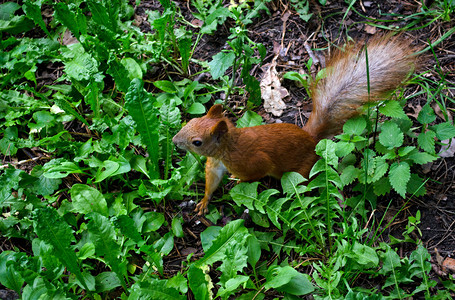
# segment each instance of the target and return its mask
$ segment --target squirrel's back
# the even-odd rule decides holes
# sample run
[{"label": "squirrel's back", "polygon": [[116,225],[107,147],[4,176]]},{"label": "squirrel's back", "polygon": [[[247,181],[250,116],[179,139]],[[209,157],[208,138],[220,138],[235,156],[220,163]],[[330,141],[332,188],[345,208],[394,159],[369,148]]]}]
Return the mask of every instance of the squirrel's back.
[{"label": "squirrel's back", "polygon": [[411,46],[409,42],[399,37],[379,36],[372,39],[366,43],[349,44],[344,50],[337,49],[332,53],[327,61],[326,76],[312,85],[313,110],[304,129],[317,140],[331,137],[340,132],[345,121],[359,114],[358,108],[365,103],[382,100],[391,92],[401,85],[415,69],[416,61],[415,48]]}]

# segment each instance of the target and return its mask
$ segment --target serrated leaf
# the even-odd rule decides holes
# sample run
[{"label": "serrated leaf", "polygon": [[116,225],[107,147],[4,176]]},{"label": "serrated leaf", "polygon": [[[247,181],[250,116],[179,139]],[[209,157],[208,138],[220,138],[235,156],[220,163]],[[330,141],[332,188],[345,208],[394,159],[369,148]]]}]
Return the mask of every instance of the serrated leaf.
[{"label": "serrated leaf", "polygon": [[103,195],[96,189],[87,185],[81,184],[75,184],[71,187],[70,192],[73,204],[74,210],[76,212],[87,214],[91,212],[96,212],[104,216],[108,216],[108,212],[107,203]]},{"label": "serrated leaf", "polygon": [[88,53],[84,52],[77,55],[71,60],[65,62],[65,71],[68,76],[73,78],[78,81],[86,80],[90,80],[98,71],[98,64],[96,60]]},{"label": "serrated leaf", "polygon": [[404,198],[405,196],[407,185],[409,181],[410,177],[410,166],[405,162],[395,162],[390,166],[389,177],[389,181],[393,189]]},{"label": "serrated leaf", "polygon": [[374,193],[379,196],[385,195],[386,194],[390,192],[391,188],[389,178],[385,177],[382,177],[382,178],[375,182],[374,183],[373,188],[374,186]]},{"label": "serrated leaf", "polygon": [[140,233],[138,231],[134,223],[134,222],[129,216],[125,215],[122,215],[117,217],[113,222],[116,227],[119,228],[122,233],[123,234],[127,237],[138,243],[142,241],[142,237]]},{"label": "serrated leaf", "polygon": [[67,223],[61,219],[56,210],[50,207],[46,207],[35,210],[34,227],[36,233],[40,239],[53,246],[54,250],[54,254],[70,272],[74,274],[78,280],[86,290],[91,290],[84,278],[77,261],[76,253],[71,249],[71,242],[75,240],[73,233],[73,231]]},{"label": "serrated leaf", "polygon": [[362,117],[358,117],[360,118],[355,118],[347,120],[345,124],[343,126],[343,132],[352,135],[361,135],[364,130],[365,130],[366,126],[366,122],[364,118]]},{"label": "serrated leaf", "polygon": [[204,257],[195,262],[196,266],[200,267],[200,266],[212,264],[213,262],[221,260],[225,257],[225,247],[232,247],[233,244],[239,243],[241,244],[245,243],[246,239],[249,235],[248,231],[243,224],[243,220],[239,219],[231,222],[221,229],[219,234],[210,247],[205,253]]},{"label": "serrated leaf", "polygon": [[81,31],[80,25],[74,12],[70,11],[69,6],[68,4],[61,2],[60,2],[54,5],[55,14],[54,12],[54,17],[66,27],[73,33],[75,37],[79,39]]},{"label": "serrated leaf", "polygon": [[428,124],[433,122],[436,120],[436,116],[432,107],[431,107],[428,103],[424,105],[420,111],[418,116],[417,119],[421,124]]},{"label": "serrated leaf", "polygon": [[397,124],[389,121],[383,124],[381,128],[381,132],[379,135],[379,142],[384,146],[389,149],[399,147],[403,144],[404,136]]},{"label": "serrated leaf", "polygon": [[242,182],[240,183],[230,190],[230,195],[236,204],[240,206],[244,205],[249,209],[254,211],[254,207],[253,203],[257,200],[258,195],[257,192],[257,188],[259,184],[259,182],[248,183],[246,182]]},{"label": "serrated leaf", "polygon": [[212,76],[213,79],[216,80],[222,77],[229,67],[233,66],[233,65],[235,58],[235,54],[232,52],[220,52],[214,56],[213,57],[212,61],[209,62],[210,72]]},{"label": "serrated leaf", "polygon": [[95,246],[96,255],[104,257],[105,262],[114,272],[124,288],[126,289],[126,286],[124,278],[127,274],[126,266],[127,262],[124,256],[121,256],[120,245],[116,243],[115,232],[114,226],[112,224],[109,219],[96,212],[92,212],[86,215],[86,218],[90,220],[87,225],[88,230],[90,234],[92,242]]},{"label": "serrated leaf", "polygon": [[431,154],[435,154],[435,139],[436,135],[434,131],[430,130],[428,130],[428,131],[420,133],[417,138],[419,146],[425,151]]},{"label": "serrated leaf", "polygon": [[50,36],[50,34],[48,30],[47,29],[42,17],[41,11],[41,7],[32,1],[28,0],[30,1],[25,1],[22,7],[27,17],[31,18],[35,23],[35,24],[39,25],[42,30],[46,33],[46,35]]},{"label": "serrated leaf", "polygon": [[430,154],[426,152],[420,152],[416,150],[417,151],[412,152],[408,157],[410,159],[415,163],[420,164],[425,164],[432,161],[436,160],[438,158],[434,155]]},{"label": "serrated leaf", "polygon": [[384,106],[379,106],[379,111],[383,114],[389,117],[396,118],[404,119],[408,117],[407,116],[404,112],[402,107],[399,102],[391,100],[391,101],[386,102]]},{"label": "serrated leaf", "polygon": [[129,88],[125,96],[125,106],[136,123],[137,125],[137,129],[141,135],[141,139],[147,148],[153,168],[153,174],[149,177],[154,178],[159,178],[158,162],[159,156],[159,121],[157,116],[158,114],[157,110],[153,105],[156,100],[154,97],[146,93],[143,88],[143,82],[139,79],[133,79]]},{"label": "serrated leaf", "polygon": [[455,126],[452,124],[448,122],[444,122],[446,123],[441,123],[436,125],[433,127],[436,133],[436,137],[440,140],[446,140],[455,137]]},{"label": "serrated leaf", "polygon": [[130,85],[130,81],[129,74],[127,70],[124,65],[119,62],[115,59],[112,59],[109,63],[109,69],[105,72],[113,77],[117,87],[121,92],[127,92]]},{"label": "serrated leaf", "polygon": [[58,93],[54,94],[53,99],[56,105],[67,113],[75,117],[87,126],[89,126],[89,123],[74,109],[72,104],[68,101],[67,101],[66,97],[65,97]]}]

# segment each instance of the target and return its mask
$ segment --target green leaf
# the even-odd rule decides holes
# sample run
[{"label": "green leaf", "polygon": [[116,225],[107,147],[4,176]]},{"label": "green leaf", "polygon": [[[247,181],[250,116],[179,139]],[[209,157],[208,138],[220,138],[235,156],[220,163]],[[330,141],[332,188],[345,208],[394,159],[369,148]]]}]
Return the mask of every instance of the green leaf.
[{"label": "green leaf", "polygon": [[303,186],[298,186],[303,182],[307,181],[301,174],[294,172],[287,172],[282,176],[281,180],[281,184],[284,192],[289,195],[299,194],[304,192],[306,188]]},{"label": "green leaf", "polygon": [[240,128],[248,127],[257,126],[262,124],[262,117],[256,113],[252,111],[247,111],[237,122],[237,126]]},{"label": "green leaf", "polygon": [[177,88],[175,86],[173,82],[166,80],[163,80],[159,81],[154,81],[153,84],[158,88],[162,90],[167,93],[175,93],[177,92]]},{"label": "green leaf", "polygon": [[131,239],[137,243],[143,241],[141,235],[137,229],[133,220],[129,216],[125,215],[121,215],[114,219],[114,225],[121,230],[122,234]]},{"label": "green leaf", "polygon": [[384,195],[390,192],[391,188],[391,185],[388,177],[383,177],[382,178],[375,182],[374,183],[374,193],[377,195]]},{"label": "green leaf", "polygon": [[177,217],[177,216],[172,219],[172,223],[171,224],[173,233],[176,237],[180,237],[180,238],[184,237],[184,234],[182,226],[183,218],[181,217]]},{"label": "green leaf", "polygon": [[275,288],[279,291],[288,293],[294,295],[304,295],[310,293],[315,290],[313,286],[305,276],[297,271],[293,268],[289,266],[282,267],[278,266],[270,266],[267,272],[266,278],[266,282],[264,286],[265,289]]},{"label": "green leaf", "polygon": [[232,221],[222,228],[219,234],[210,247],[205,253],[204,257],[195,262],[196,267],[200,267],[207,264],[208,265],[220,260],[223,260],[225,256],[225,249],[231,247],[235,244],[239,243],[242,244],[246,242],[246,239],[249,235],[248,231],[243,224],[243,220],[239,219],[239,220]]},{"label": "green leaf", "polygon": [[384,146],[389,149],[399,147],[403,144],[404,136],[397,124],[393,122],[389,121],[388,121],[383,124],[381,128],[381,132],[379,135],[379,142]]},{"label": "green leaf", "polygon": [[34,229],[39,238],[45,242],[53,246],[54,250],[54,254],[70,272],[74,274],[78,280],[82,285],[82,287],[88,290],[93,290],[93,287],[88,286],[87,282],[86,282],[78,264],[76,255],[71,246],[71,242],[75,240],[73,235],[73,231],[67,223],[61,219],[56,210],[50,207],[46,207],[35,210],[34,217]]},{"label": "green leaf", "polygon": [[124,256],[122,256],[120,251],[121,247],[116,241],[115,229],[109,219],[96,212],[92,212],[86,215],[86,218],[90,220],[87,225],[88,230],[91,236],[91,240],[95,247],[96,255],[103,257],[105,262],[117,276],[120,281],[122,286],[126,289],[126,284],[124,279],[127,275],[127,261]]},{"label": "green leaf", "polygon": [[187,73],[189,64],[189,60],[191,56],[191,47],[193,43],[191,39],[189,38],[182,38],[184,39],[179,39],[178,42],[179,47],[178,47],[182,60],[181,65],[182,63],[182,68],[185,74]]},{"label": "green leaf", "polygon": [[115,273],[111,272],[103,272],[98,274],[95,278],[95,283],[96,291],[102,293],[104,292],[113,290],[118,287],[122,285],[121,284],[118,278]]},{"label": "green leaf", "polygon": [[437,156],[430,154],[426,152],[420,152],[416,150],[412,152],[411,152],[408,157],[410,159],[415,163],[420,164],[422,165],[435,160],[437,159]]},{"label": "green leaf", "polygon": [[53,6],[55,11],[54,15],[55,19],[59,21],[60,22],[72,32],[77,39],[81,38],[80,37],[81,32],[85,31],[85,29],[83,29],[79,26],[81,25],[75,13],[71,11],[70,12],[69,6],[68,4],[61,2],[58,3]]},{"label": "green leaf", "polygon": [[81,184],[75,184],[71,187],[70,192],[73,204],[74,210],[76,212],[87,214],[91,212],[96,212],[104,216],[108,216],[108,210],[106,201],[103,195],[96,189],[87,185]]},{"label": "green leaf", "polygon": [[46,164],[44,169],[45,173],[43,175],[47,178],[55,179],[60,178],[64,178],[68,176],[70,174],[77,173],[75,174],[83,173],[83,171],[75,164],[71,162],[63,162],[59,165],[50,165]]},{"label": "green leaf", "polygon": [[142,69],[136,60],[132,58],[128,57],[123,57],[120,63],[124,66],[127,71],[128,77],[131,80],[135,78],[142,79],[143,75]]},{"label": "green leaf", "polygon": [[364,118],[360,117],[359,118],[355,118],[347,120],[345,124],[343,126],[343,132],[352,135],[361,135],[365,129],[366,127],[366,122]]},{"label": "green leaf", "polygon": [[68,76],[78,81],[86,80],[90,80],[98,71],[98,63],[89,53],[84,52],[77,55],[71,60],[65,62],[65,71]]},{"label": "green leaf", "polygon": [[383,114],[389,117],[403,119],[408,118],[406,114],[404,112],[402,107],[399,102],[392,100],[386,102],[384,106],[379,106],[379,111]]},{"label": "green leaf", "polygon": [[154,106],[156,99],[149,94],[145,93],[142,80],[138,79],[133,79],[129,88],[125,96],[125,106],[136,123],[137,129],[141,135],[141,139],[147,148],[153,168],[153,173],[151,178],[158,178],[159,176],[158,162],[159,156],[159,136],[158,132],[159,128],[158,114],[157,110]]},{"label": "green leaf", "polygon": [[106,72],[114,78],[117,88],[122,92],[127,92],[130,85],[131,80],[130,82],[129,74],[125,66],[114,58],[109,63],[109,68]]},{"label": "green leaf", "polygon": [[236,204],[240,206],[245,205],[248,209],[253,210],[255,209],[253,204],[257,199],[258,195],[257,192],[257,188],[259,184],[259,182],[248,183],[246,182],[242,182],[232,188],[230,192],[230,195]]},{"label": "green leaf", "polygon": [[[107,7],[103,5],[103,4],[92,0],[88,1],[89,10],[91,11],[93,20],[100,25],[114,32],[116,31],[116,22],[111,22],[111,20],[106,8]],[[110,4],[112,5],[116,2],[114,2]]]},{"label": "green leaf", "polygon": [[48,30],[47,29],[42,17],[41,11],[41,7],[37,5],[34,1],[28,0],[26,1],[25,1],[22,7],[26,15],[36,23],[46,34],[46,35],[50,36],[50,34]]},{"label": "green leaf", "polygon": [[436,137],[440,140],[446,140],[455,137],[455,126],[452,124],[448,122],[444,122],[446,123],[441,123],[434,126],[433,129],[434,129],[436,133]]},{"label": "green leaf", "polygon": [[[188,298],[179,293],[176,288],[172,288],[167,286],[167,280],[160,280],[152,278],[144,282],[136,282],[130,289],[131,293],[128,297],[129,300],[140,300],[145,299],[168,300],[172,299],[179,300],[184,300]],[[204,300],[204,298],[196,298],[200,299]]]},{"label": "green leaf", "polygon": [[10,251],[3,251],[0,255],[0,283],[7,288],[15,291],[20,294],[24,280],[20,274],[15,268],[16,252]]},{"label": "green leaf", "polygon": [[420,147],[425,151],[431,154],[435,154],[435,142],[436,134],[433,130],[428,130],[428,131],[420,133],[418,136],[417,140]]},{"label": "green leaf", "polygon": [[197,115],[205,113],[206,110],[203,104],[195,102],[188,108],[186,112],[190,114],[194,114]]},{"label": "green leaf", "polygon": [[212,280],[208,274],[209,270],[209,266],[205,266],[199,267],[195,266],[197,262],[190,265],[188,272],[188,276],[189,286],[195,297],[195,299],[202,300],[208,300],[213,299],[212,291],[211,290],[213,286]]},{"label": "green leaf", "polygon": [[410,166],[405,162],[395,162],[390,166],[389,177],[389,181],[394,190],[404,198],[405,196],[407,184],[409,182],[410,178]]},{"label": "green leaf", "polygon": [[59,93],[55,93],[57,94],[54,94],[53,99],[56,105],[67,113],[75,117],[87,126],[89,126],[89,124],[75,109],[71,103],[67,100],[68,98]]},{"label": "green leaf", "polygon": [[233,66],[235,58],[235,54],[232,52],[220,52],[214,56],[213,57],[212,61],[209,62],[210,72],[211,74],[213,79],[216,80],[223,76],[229,67]]},{"label": "green leaf", "polygon": [[428,103],[424,105],[418,115],[417,120],[422,124],[428,124],[433,122],[436,120],[436,116],[433,109],[431,107]]}]

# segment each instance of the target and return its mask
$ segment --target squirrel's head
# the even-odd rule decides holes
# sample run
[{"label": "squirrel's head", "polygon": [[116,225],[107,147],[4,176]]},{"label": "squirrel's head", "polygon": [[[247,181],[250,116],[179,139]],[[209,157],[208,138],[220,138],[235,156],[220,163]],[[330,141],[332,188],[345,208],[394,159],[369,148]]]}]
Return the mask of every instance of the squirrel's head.
[{"label": "squirrel's head", "polygon": [[223,115],[223,110],[222,105],[218,104],[211,107],[208,113],[204,117],[191,119],[172,139],[174,144],[178,147],[182,149],[206,156],[216,156],[224,136],[229,132],[229,122]]}]

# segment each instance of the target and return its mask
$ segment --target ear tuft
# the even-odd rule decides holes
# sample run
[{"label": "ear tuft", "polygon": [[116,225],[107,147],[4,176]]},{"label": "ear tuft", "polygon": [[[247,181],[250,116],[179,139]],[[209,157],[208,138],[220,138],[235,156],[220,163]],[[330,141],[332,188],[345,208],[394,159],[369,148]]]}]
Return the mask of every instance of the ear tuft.
[{"label": "ear tuft", "polygon": [[223,106],[220,104],[215,104],[217,105],[213,105],[209,110],[207,114],[210,118],[220,118],[224,115],[222,115],[223,111]]},{"label": "ear tuft", "polygon": [[211,135],[218,141],[220,140],[222,136],[226,134],[228,131],[228,127],[227,123],[223,120],[221,120],[214,125],[211,130]]}]

